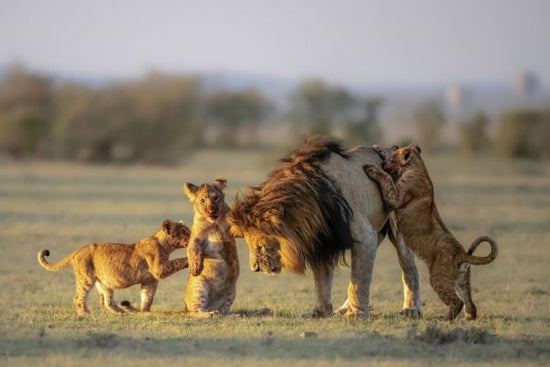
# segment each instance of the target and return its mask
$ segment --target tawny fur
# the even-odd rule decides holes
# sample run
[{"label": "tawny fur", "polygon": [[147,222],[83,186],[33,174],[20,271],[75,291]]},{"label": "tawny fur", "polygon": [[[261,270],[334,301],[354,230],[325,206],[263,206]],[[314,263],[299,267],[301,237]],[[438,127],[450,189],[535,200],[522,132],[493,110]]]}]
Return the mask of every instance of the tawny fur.
[{"label": "tawny fur", "polygon": [[[388,215],[376,184],[365,185],[363,166],[368,163],[381,164],[381,159],[372,148],[358,147],[346,151],[336,138],[314,136],[307,139],[301,147],[294,151],[270,172],[266,181],[256,187],[248,187],[242,195],[238,195],[232,206],[229,217],[232,235],[244,238],[249,248],[250,270],[268,273],[279,273],[283,267],[294,273],[302,274],[308,268],[312,270],[316,290],[317,302],[311,315],[315,317],[324,317],[333,314],[332,297],[332,282],[334,269],[347,249],[351,249],[351,280],[348,287],[348,299],[336,312],[348,316],[369,317],[369,293],[376,248],[386,232],[379,238],[378,234],[384,227]],[[405,292],[403,310],[405,314],[418,316],[421,312],[416,269],[412,252],[395,236],[390,236],[398,253],[400,265],[403,271],[403,281]]]},{"label": "tawny fur", "polygon": [[187,258],[169,259],[170,254],[178,248],[187,247],[191,230],[182,222],[176,223],[170,220],[164,220],[161,229],[152,236],[144,238],[134,244],[106,243],[96,243],[87,245],[74,252],[59,262],[54,264],[47,261],[44,256],[49,256],[49,250],[43,250],[38,253],[38,261],[43,268],[50,271],[58,271],[72,264],[76,282],[76,291],[74,299],[74,306],[79,316],[88,313],[87,302],[87,297],[91,288],[95,285],[98,291],[101,306],[114,313],[119,314],[125,311],[117,306],[113,298],[113,290],[126,288],[135,284],[141,284],[141,311],[149,311],[160,279],[165,278],[188,266]]},{"label": "tawny fur", "polygon": [[224,192],[227,182],[224,178],[218,178],[211,184],[203,184],[199,187],[189,183],[184,184],[184,191],[194,207],[195,212],[188,249],[189,267],[189,277],[184,296],[185,310],[193,316],[208,316],[214,314],[228,314],[236,296],[236,284],[240,270],[235,240],[230,234],[227,219],[228,207],[224,200]]},{"label": "tawny fur", "polygon": [[[439,215],[434,199],[434,192],[432,183],[420,154],[420,148],[413,144],[402,148],[395,147],[391,153],[375,146],[376,151],[384,158],[383,170],[375,166],[364,166],[368,176],[379,183],[384,199],[389,206],[395,210],[398,230],[414,253],[427,263],[430,275],[430,283],[440,298],[449,308],[447,318],[451,320],[457,317],[465,304],[465,318],[474,320],[477,316],[476,307],[472,300],[470,281],[470,264],[477,265],[488,264],[496,258],[498,249],[495,241],[489,237],[483,236],[475,240],[467,253],[451,233]],[[471,256],[477,246],[485,241],[491,245],[491,253],[484,257]]]}]

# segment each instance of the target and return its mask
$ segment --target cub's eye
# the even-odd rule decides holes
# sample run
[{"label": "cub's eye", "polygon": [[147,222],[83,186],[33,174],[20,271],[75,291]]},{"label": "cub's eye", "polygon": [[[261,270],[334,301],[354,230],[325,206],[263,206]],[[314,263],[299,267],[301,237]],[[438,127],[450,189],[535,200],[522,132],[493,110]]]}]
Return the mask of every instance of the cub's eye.
[{"label": "cub's eye", "polygon": [[201,200],[200,198],[200,203],[203,204],[205,204],[205,200],[203,197]]}]

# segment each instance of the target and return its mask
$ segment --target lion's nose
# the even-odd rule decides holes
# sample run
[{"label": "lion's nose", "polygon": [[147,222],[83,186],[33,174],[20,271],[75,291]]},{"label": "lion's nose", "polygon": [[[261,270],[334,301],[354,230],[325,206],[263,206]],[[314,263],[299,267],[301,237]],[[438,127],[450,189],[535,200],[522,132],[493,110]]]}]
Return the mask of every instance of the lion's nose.
[{"label": "lion's nose", "polygon": [[260,266],[257,264],[253,265],[251,265],[251,270],[254,272],[259,272],[260,270]]}]

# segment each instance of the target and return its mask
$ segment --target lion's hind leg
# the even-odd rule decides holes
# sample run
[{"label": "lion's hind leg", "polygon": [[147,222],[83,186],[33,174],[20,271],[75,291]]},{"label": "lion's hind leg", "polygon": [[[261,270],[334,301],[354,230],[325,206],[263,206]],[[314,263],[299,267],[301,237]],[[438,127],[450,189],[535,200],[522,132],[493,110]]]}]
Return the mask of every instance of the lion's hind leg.
[{"label": "lion's hind leg", "polygon": [[471,269],[469,264],[463,263],[462,265],[461,263],[458,277],[455,282],[455,288],[458,295],[465,304],[465,318],[468,320],[473,320],[477,318],[477,310],[475,305],[472,300],[471,289],[470,281]]},{"label": "lion's hind leg", "polygon": [[104,303],[104,307],[109,311],[115,314],[119,314],[123,313],[123,310],[116,305],[113,298],[113,290],[109,288],[104,285],[99,281],[96,282],[96,287],[98,291],[99,292],[103,294]]},{"label": "lion's hind leg", "polygon": [[190,276],[185,293],[185,307],[187,315],[197,318],[208,318],[219,314],[219,311],[210,311],[210,300],[211,296],[208,282],[201,276]]},{"label": "lion's hind leg", "polygon": [[454,320],[462,310],[464,303],[457,295],[455,289],[455,281],[456,277],[450,275],[448,267],[435,267],[430,270],[430,283],[440,298],[449,308],[447,319],[450,320]]},{"label": "lion's hind leg", "polygon": [[219,313],[223,315],[228,315],[230,311],[230,309],[236,297],[236,288],[231,290],[226,298],[223,302],[219,309]]},{"label": "lion's hind leg", "polygon": [[93,271],[88,270],[85,264],[74,265],[74,270],[76,282],[76,287],[74,301],[73,299],[74,306],[78,315],[82,316],[89,313],[87,306],[87,300],[89,293],[95,282]]},{"label": "lion's hind leg", "polygon": [[403,286],[404,296],[403,306],[401,311],[402,315],[409,317],[421,317],[422,313],[422,307],[420,298],[419,277],[412,250],[406,245],[403,236],[399,235],[396,236],[390,227],[388,231],[388,236],[397,252],[399,263],[401,270],[401,278]]}]

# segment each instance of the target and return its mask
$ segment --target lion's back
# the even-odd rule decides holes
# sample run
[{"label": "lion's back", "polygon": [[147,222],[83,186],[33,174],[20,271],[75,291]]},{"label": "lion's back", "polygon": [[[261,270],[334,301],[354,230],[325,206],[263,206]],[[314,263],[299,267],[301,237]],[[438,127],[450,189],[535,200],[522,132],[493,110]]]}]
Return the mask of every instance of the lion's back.
[{"label": "lion's back", "polygon": [[115,243],[102,243],[93,245],[93,265],[96,278],[103,284],[111,288],[117,289],[124,288],[134,284],[139,283],[146,277],[153,277],[148,271],[147,263],[135,253],[135,246],[131,245]]},{"label": "lion's back", "polygon": [[372,148],[362,147],[357,147],[346,151],[346,157],[336,154],[332,154],[322,165],[323,170],[338,184],[342,194],[351,207],[354,214],[354,219],[362,218],[366,218],[376,230],[380,230],[386,219],[387,214],[384,208],[384,204],[378,187],[376,183],[368,178],[363,169],[364,164],[373,164],[380,165],[381,160]]}]

